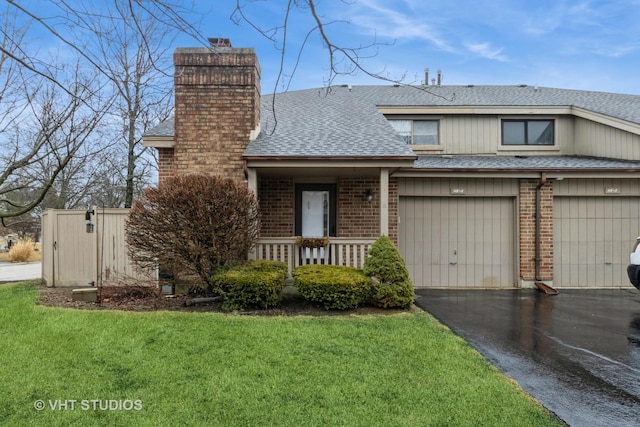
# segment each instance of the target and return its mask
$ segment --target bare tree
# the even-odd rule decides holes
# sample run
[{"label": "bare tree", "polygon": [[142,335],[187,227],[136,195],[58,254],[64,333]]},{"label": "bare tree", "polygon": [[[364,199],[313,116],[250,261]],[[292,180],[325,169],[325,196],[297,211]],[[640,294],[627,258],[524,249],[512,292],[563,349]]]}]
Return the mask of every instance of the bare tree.
[{"label": "bare tree", "polygon": [[[100,16],[90,16],[91,11],[75,9],[77,25],[87,36],[87,49],[85,55],[89,58],[91,63],[98,65],[104,78],[110,83],[115,96],[115,101],[109,115],[112,120],[113,133],[117,138],[113,158],[124,160],[119,169],[124,170],[124,186],[118,185],[119,190],[124,192],[124,207],[131,207],[136,189],[145,178],[152,156],[145,156],[145,150],[142,144],[142,134],[152,126],[165,119],[171,114],[173,106],[171,79],[167,78],[172,70],[172,64],[166,52],[166,46],[170,45],[176,34],[175,30],[162,22],[140,3],[127,0],[113,0],[112,3],[105,4],[103,12]],[[118,155],[118,151],[126,154],[126,156]]]},{"label": "bare tree", "polygon": [[18,217],[34,209],[42,201],[61,173],[76,156],[83,145],[91,136],[104,116],[104,112],[97,112],[87,106],[95,102],[102,105],[93,80],[89,77],[82,76],[77,68],[66,72],[71,73],[65,92],[50,82],[39,81],[34,85],[30,75],[19,74],[18,80],[25,104],[18,111],[5,117],[7,123],[0,135],[0,163],[5,166],[0,172],[0,218],[5,226],[6,219]]},{"label": "bare tree", "polygon": [[[44,200],[43,207],[69,208],[92,202],[108,203],[112,206],[130,206],[135,194],[148,184],[153,156],[146,153],[140,141],[144,131],[170,115],[172,106],[169,56],[165,50],[177,28],[188,31],[189,25],[179,17],[180,6],[166,2],[145,2],[118,0],[97,7],[92,3],[58,1],[48,2],[55,12],[47,16],[18,2],[8,2],[6,12],[2,14],[5,24],[0,30],[3,42],[0,46],[0,66],[7,71],[0,74],[5,94],[0,92],[0,101],[8,107],[2,111],[17,111],[17,107],[23,108],[26,114],[35,114],[26,102],[10,106],[10,100],[19,100],[16,90],[24,90],[16,79],[17,74],[28,75],[31,83],[56,87],[55,95],[71,98],[101,118],[92,129],[94,133],[90,147],[75,146],[60,168],[55,165],[59,159],[50,145],[48,153],[41,148],[33,152],[21,151],[22,157],[13,159],[29,163],[29,171],[39,178],[30,181],[32,187],[39,182],[43,191],[29,194],[36,197],[28,203],[25,199],[11,209],[2,209],[2,216],[20,215],[20,211],[32,209]],[[53,58],[43,60],[23,42],[26,34],[25,20],[56,38],[64,52],[64,61]],[[102,94],[101,99],[93,93],[91,101],[84,93],[78,93],[71,88],[87,83],[70,81],[68,72],[61,72],[69,58],[95,77],[88,89]],[[7,194],[17,189],[9,181],[19,182],[18,171],[12,167],[1,170],[3,179],[2,194]],[[23,135],[17,113],[0,120],[6,132],[0,131],[1,144],[8,144],[6,131],[12,123],[16,124],[14,133]],[[45,199],[45,195],[51,188],[53,193]],[[17,94],[13,97],[6,96],[12,91]],[[13,203],[6,197],[4,205]],[[3,146],[3,153],[10,152]]]},{"label": "bare tree", "polygon": [[[177,33],[188,34],[197,42],[207,47],[208,43],[193,21],[193,5],[179,0],[112,0],[108,2],[50,0],[45,4],[6,0],[6,11],[0,13],[0,104],[0,138],[2,161],[0,165],[0,218],[18,217],[41,203],[49,189],[56,188],[56,193],[46,202],[58,206],[75,206],[91,199],[130,207],[137,190],[143,186],[150,167],[149,156],[141,145],[141,136],[146,129],[164,119],[171,113],[171,68],[166,48]],[[266,1],[236,0],[236,8],[230,19],[238,23],[246,23],[280,49],[282,59],[275,89],[287,78],[292,79],[308,43],[319,42],[326,51],[329,74],[325,82],[329,86],[338,75],[360,73],[396,82],[381,72],[371,72],[363,66],[363,60],[377,53],[377,40],[352,47],[338,45],[332,38],[330,30],[345,21],[327,21],[315,0],[288,0],[280,22],[268,27],[259,27],[247,11],[256,10]],[[28,27],[48,35],[64,54],[57,58],[45,57],[24,42]],[[302,43],[294,44],[289,29],[291,20],[303,15],[309,24],[305,37],[295,36]],[[101,130],[101,140],[80,133],[77,121],[81,113],[94,134]],[[39,105],[28,105],[45,92],[60,99],[43,98],[55,113],[46,111]],[[11,195],[22,188],[35,188],[38,182],[40,190],[27,192],[32,199],[15,201]],[[100,154],[108,151],[112,175],[103,174],[105,162],[89,165],[85,163],[105,158]],[[89,140],[100,150],[81,150],[82,144]],[[24,116],[30,116],[36,126],[21,127]],[[293,50],[293,66],[284,65]],[[36,165],[40,165],[39,182],[34,177]],[[76,64],[77,72],[64,67],[70,63]],[[341,0],[347,5],[353,0]],[[29,96],[21,96],[24,90]]]}]

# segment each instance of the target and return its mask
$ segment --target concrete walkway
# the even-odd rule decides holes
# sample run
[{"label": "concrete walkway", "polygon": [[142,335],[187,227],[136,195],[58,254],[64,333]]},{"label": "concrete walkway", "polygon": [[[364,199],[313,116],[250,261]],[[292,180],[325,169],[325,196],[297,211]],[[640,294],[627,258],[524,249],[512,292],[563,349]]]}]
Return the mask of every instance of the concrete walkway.
[{"label": "concrete walkway", "polygon": [[417,290],[416,304],[433,315],[472,345],[505,374],[518,382],[521,387],[571,426],[640,426],[640,293],[637,289],[621,290],[560,290],[560,295],[550,296],[533,289],[519,290],[471,291]]},{"label": "concrete walkway", "polygon": [[0,262],[0,282],[9,282],[27,280],[36,280],[42,277],[42,262],[18,263]]}]

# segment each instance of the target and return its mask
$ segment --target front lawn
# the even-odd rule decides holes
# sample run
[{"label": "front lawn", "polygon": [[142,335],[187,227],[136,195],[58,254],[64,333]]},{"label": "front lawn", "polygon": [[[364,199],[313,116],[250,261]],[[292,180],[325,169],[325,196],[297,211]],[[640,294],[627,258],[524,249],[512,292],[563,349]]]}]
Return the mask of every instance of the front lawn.
[{"label": "front lawn", "polygon": [[459,338],[424,313],[407,313],[384,316],[259,317],[208,313],[87,311],[37,306],[37,288],[31,284],[0,285],[0,425],[59,426],[77,425],[222,426],[496,426],[556,426],[561,424]]}]

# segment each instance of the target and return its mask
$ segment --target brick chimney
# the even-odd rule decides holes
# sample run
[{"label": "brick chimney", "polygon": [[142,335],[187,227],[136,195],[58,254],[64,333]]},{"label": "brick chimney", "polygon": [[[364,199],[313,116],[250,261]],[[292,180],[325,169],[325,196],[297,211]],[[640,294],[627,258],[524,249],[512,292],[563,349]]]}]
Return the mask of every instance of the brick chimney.
[{"label": "brick chimney", "polygon": [[176,174],[204,173],[244,180],[242,155],[250,140],[256,137],[260,129],[260,68],[255,51],[251,48],[233,48],[229,39],[211,38],[209,48],[178,48],[174,53],[175,77],[175,140],[173,166]]}]

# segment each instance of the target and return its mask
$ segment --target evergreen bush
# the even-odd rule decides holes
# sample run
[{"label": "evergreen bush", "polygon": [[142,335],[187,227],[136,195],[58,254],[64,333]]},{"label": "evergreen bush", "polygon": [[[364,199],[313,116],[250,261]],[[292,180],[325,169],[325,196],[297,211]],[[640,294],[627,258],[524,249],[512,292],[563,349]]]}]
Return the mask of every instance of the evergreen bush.
[{"label": "evergreen bush", "polygon": [[365,304],[369,298],[371,291],[371,279],[358,270],[353,268],[333,265],[305,265],[296,268],[292,273],[294,280],[294,285],[300,293],[306,300],[323,304],[325,309],[343,309],[353,308]]},{"label": "evergreen bush", "polygon": [[413,304],[414,298],[414,288],[409,276],[404,260],[392,241],[386,236],[381,236],[372,246],[368,253],[369,257],[365,261],[363,271],[366,275],[373,278],[372,292],[370,301],[373,305],[386,308],[408,308]]},{"label": "evergreen bush", "polygon": [[281,294],[287,274],[287,266],[283,262],[260,260],[251,260],[242,264],[226,266],[213,276],[211,282],[214,287],[224,298],[223,309],[234,310],[250,307],[265,309],[278,306],[281,300]]}]

